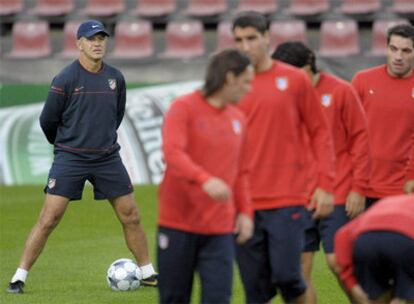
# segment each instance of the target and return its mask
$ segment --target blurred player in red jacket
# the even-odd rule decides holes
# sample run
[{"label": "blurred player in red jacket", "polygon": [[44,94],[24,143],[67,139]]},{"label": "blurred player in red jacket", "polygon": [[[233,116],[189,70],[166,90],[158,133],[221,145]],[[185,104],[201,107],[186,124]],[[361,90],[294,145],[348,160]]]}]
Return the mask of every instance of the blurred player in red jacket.
[{"label": "blurred player in red jacket", "polygon": [[345,285],[349,289],[357,303],[369,303],[368,298],[375,303],[389,303],[392,297],[414,303],[414,194],[388,197],[380,201],[354,220],[342,227],[335,236],[335,252],[338,271]]},{"label": "blurred player in red jacket", "polygon": [[160,189],[159,198],[160,208],[159,212],[158,253],[160,303],[190,303],[194,271],[199,271],[202,292],[201,303],[229,303],[231,296],[234,253],[234,231],[237,243],[244,243],[250,238],[253,232],[252,209],[247,178],[248,166],[245,157],[246,125],[245,118],[241,111],[234,106],[251,87],[254,71],[249,59],[246,55],[233,48],[214,55],[209,62],[204,87],[189,94],[181,96],[174,101],[166,115],[163,130],[163,151],[167,167]]},{"label": "blurred player in red jacket", "polygon": [[387,64],[361,71],[357,73],[352,82],[360,97],[367,116],[370,146],[372,154],[371,170],[369,176],[369,188],[367,194],[367,207],[379,199],[388,196],[414,192],[414,75],[413,71],[414,65],[414,27],[410,25],[397,25],[388,31]]}]

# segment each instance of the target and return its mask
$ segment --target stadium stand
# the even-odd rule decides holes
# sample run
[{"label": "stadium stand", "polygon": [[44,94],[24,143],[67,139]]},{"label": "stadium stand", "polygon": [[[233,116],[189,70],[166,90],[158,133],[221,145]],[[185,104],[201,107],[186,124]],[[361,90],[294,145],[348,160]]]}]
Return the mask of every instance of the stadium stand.
[{"label": "stadium stand", "polygon": [[342,0],[341,5],[338,9],[338,12],[346,14],[365,14],[379,12],[381,8],[381,1],[379,0]]},{"label": "stadium stand", "polygon": [[401,14],[414,14],[414,1],[412,0],[394,0],[391,7],[391,11]]},{"label": "stadium stand", "polygon": [[185,11],[185,14],[190,16],[197,17],[201,17],[214,16],[222,14],[226,12],[228,8],[227,0],[188,0],[188,5]]},{"label": "stadium stand", "polygon": [[320,30],[320,44],[319,55],[327,57],[341,57],[358,54],[360,52],[358,30],[358,25],[356,21],[352,19],[335,20],[326,20],[322,22]]},{"label": "stadium stand", "polygon": [[278,7],[278,0],[239,0],[238,5],[236,10],[239,11],[248,11],[250,10],[259,12],[266,15],[275,13],[277,11]]},{"label": "stadium stand", "polygon": [[107,17],[116,15],[122,13],[125,9],[125,5],[124,0],[88,0],[86,5],[87,6],[80,10],[80,14],[85,15],[96,17]]},{"label": "stadium stand", "polygon": [[131,15],[138,15],[144,17],[160,17],[167,16],[172,14],[176,11],[177,5],[176,0],[138,0],[137,7],[130,12]]},{"label": "stadium stand", "polygon": [[387,49],[387,32],[389,28],[398,24],[407,24],[410,22],[405,19],[397,19],[393,20],[374,20],[372,28],[372,46],[370,50],[365,55],[372,56],[385,56]]},{"label": "stadium stand", "polygon": [[0,0],[0,16],[7,16],[14,15],[20,13],[23,9],[23,0]]},{"label": "stadium stand", "polygon": [[6,54],[7,57],[14,58],[37,58],[46,57],[51,55],[51,50],[49,28],[49,24],[45,21],[17,21],[13,24],[12,33],[12,49],[10,53]]},{"label": "stadium stand", "polygon": [[189,58],[203,55],[205,53],[204,38],[203,32],[204,28],[200,20],[173,20],[168,22],[165,34],[165,44],[166,42],[165,51],[161,55],[161,57],[168,58]]},{"label": "stadium stand", "polygon": [[232,24],[230,20],[223,20],[218,23],[217,30],[217,50],[221,50],[225,48],[230,47],[233,45],[234,41],[232,33]]},{"label": "stadium stand", "polygon": [[271,51],[275,49],[277,45],[286,41],[300,41],[307,44],[307,35],[306,30],[307,32],[306,23],[302,20],[293,19],[291,20],[275,20],[270,23],[269,31]]},{"label": "stadium stand", "polygon": [[315,15],[324,13],[328,12],[330,8],[330,4],[328,0],[291,0],[290,3],[289,7],[284,11],[288,14],[296,16],[304,16]]},{"label": "stadium stand", "polygon": [[108,56],[112,58],[125,59],[138,59],[153,56],[154,52],[153,39],[153,31],[152,22],[145,20],[139,20],[137,21],[121,21],[116,24],[115,28],[114,49]]},{"label": "stadium stand", "polygon": [[74,10],[75,5],[74,4],[74,0],[37,0],[35,6],[35,7],[30,10],[30,13],[33,14],[40,16],[59,16],[66,15],[70,13]]},{"label": "stadium stand", "polygon": [[79,54],[79,50],[76,45],[76,36],[77,30],[79,26],[81,23],[81,21],[73,20],[74,21],[69,21],[65,23],[63,31],[63,48],[61,52],[57,54],[58,57],[63,58],[76,58]]}]

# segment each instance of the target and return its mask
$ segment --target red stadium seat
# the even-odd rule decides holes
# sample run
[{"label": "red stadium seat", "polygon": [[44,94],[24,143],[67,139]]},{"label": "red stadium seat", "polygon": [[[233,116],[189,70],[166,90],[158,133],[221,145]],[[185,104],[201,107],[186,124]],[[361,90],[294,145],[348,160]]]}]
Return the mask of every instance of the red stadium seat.
[{"label": "red stadium seat", "polygon": [[0,0],[0,16],[4,16],[13,15],[19,13],[23,10],[23,1],[21,0]]},{"label": "red stadium seat", "polygon": [[319,53],[321,56],[332,57],[339,57],[358,54],[360,52],[358,36],[358,26],[356,21],[351,19],[347,20],[340,20],[336,21],[326,20],[322,22],[320,32],[320,48]]},{"label": "red stadium seat", "polygon": [[409,24],[409,21],[405,19],[396,19],[394,20],[374,20],[372,28],[372,45],[371,50],[366,54],[373,56],[385,56],[387,51],[387,32],[389,28],[398,24]]},{"label": "red stadium seat", "polygon": [[232,22],[227,20],[226,20],[219,22],[217,28],[217,50],[221,50],[225,48],[231,47],[234,45],[234,41],[232,31]]},{"label": "red stadium seat", "polygon": [[145,17],[158,17],[167,16],[173,13],[176,9],[177,3],[176,5],[176,0],[138,0],[137,8],[131,11],[131,15],[137,15]]},{"label": "red stadium seat", "polygon": [[328,11],[330,6],[329,1],[327,0],[291,0],[290,5],[287,9],[286,13],[293,15],[300,15],[304,16],[313,15],[324,13]]},{"label": "red stadium seat", "polygon": [[7,54],[7,57],[14,58],[37,58],[46,57],[51,54],[51,50],[49,34],[49,24],[44,21],[36,21],[30,22],[22,21],[18,21],[13,24],[12,33],[12,48],[11,52]]},{"label": "red stadium seat", "polygon": [[173,58],[188,58],[203,55],[205,52],[203,30],[203,24],[198,20],[184,20],[180,21],[171,21],[167,24],[166,33],[165,31],[166,39],[166,45],[165,52],[160,57]]},{"label": "red stadium seat", "polygon": [[89,16],[104,17],[116,15],[123,12],[125,9],[125,4],[123,0],[88,0],[87,3],[86,7],[81,10],[81,14],[87,15]]},{"label": "red stadium seat", "polygon": [[227,0],[188,0],[188,6],[185,12],[187,15],[199,17],[208,16],[212,16],[219,15],[226,12],[228,8],[227,4]]},{"label": "red stadium seat", "polygon": [[391,7],[391,11],[402,14],[410,14],[414,13],[414,1],[412,0],[394,0],[392,5]]},{"label": "red stadium seat", "polygon": [[74,58],[78,57],[79,53],[79,50],[76,44],[77,37],[76,36],[77,31],[79,27],[82,22],[80,21],[69,21],[65,23],[63,31],[63,49],[58,55],[58,57],[67,58]]},{"label": "red stadium seat", "polygon": [[237,11],[256,11],[263,14],[272,14],[276,12],[278,8],[278,0],[239,0],[237,8]]},{"label": "red stadium seat", "polygon": [[153,28],[151,22],[144,20],[140,20],[136,21],[121,21],[116,24],[115,29],[115,43],[113,52],[109,56],[115,58],[136,59],[139,58],[149,57],[154,54],[153,39]]},{"label": "red stadium seat", "polygon": [[276,20],[271,22],[269,30],[271,51],[273,51],[278,44],[288,41],[300,41],[307,44],[306,23],[302,20]]},{"label": "red stadium seat", "polygon": [[74,9],[74,0],[37,0],[36,3],[35,7],[31,10],[31,13],[41,16],[58,16],[65,15],[71,13]]},{"label": "red stadium seat", "polygon": [[378,12],[381,8],[381,4],[380,0],[342,0],[341,6],[338,9],[339,12],[347,14],[362,14],[373,13]]}]

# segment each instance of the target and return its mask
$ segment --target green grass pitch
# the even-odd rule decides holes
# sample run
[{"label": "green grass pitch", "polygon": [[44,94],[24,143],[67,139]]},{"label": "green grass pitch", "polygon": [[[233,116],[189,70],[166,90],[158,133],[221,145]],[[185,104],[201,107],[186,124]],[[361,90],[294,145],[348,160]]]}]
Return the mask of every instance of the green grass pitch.
[{"label": "green grass pitch", "polygon": [[[109,204],[104,201],[93,201],[91,188],[87,187],[83,196],[83,200],[71,203],[62,221],[51,236],[42,254],[30,272],[24,295],[10,295],[5,292],[8,283],[16,268],[27,236],[36,220],[42,206],[43,197],[42,186],[26,186],[4,187],[0,188],[0,283],[0,303],[26,304],[71,303],[77,304],[130,303],[140,303],[149,304],[158,302],[157,289],[145,287],[133,292],[114,292],[106,285],[106,270],[114,260],[124,257],[132,257],[124,242],[121,228]],[[135,186],[135,192],[154,262],[155,262],[155,246],[157,203],[156,198],[157,188],[153,186]],[[347,302],[332,275],[325,264],[322,254],[318,254],[314,267],[314,280],[318,294],[320,304],[334,304]],[[233,292],[232,303],[244,303],[244,297],[239,277],[236,272]],[[193,291],[193,303],[199,303],[199,287],[196,279]],[[282,303],[279,297],[273,303]]]}]

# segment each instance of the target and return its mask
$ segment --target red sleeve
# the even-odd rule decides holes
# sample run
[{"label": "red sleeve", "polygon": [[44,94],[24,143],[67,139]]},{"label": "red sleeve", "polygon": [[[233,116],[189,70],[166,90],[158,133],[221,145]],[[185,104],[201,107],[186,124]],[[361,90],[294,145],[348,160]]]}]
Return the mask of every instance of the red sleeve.
[{"label": "red sleeve", "polygon": [[361,194],[365,194],[366,189],[368,185],[369,159],[370,155],[369,148],[366,116],[359,98],[353,87],[346,85],[348,86],[343,86],[339,93],[344,106],[343,108],[342,117],[348,135],[351,155],[353,172],[352,185],[352,190]]},{"label": "red sleeve", "polygon": [[334,251],[337,265],[340,267],[340,277],[346,288],[350,290],[358,283],[353,273],[354,271],[354,267],[352,259],[352,248],[353,244],[352,233],[352,226],[357,219],[344,226],[337,232],[335,236],[334,247]]},{"label": "red sleeve", "polygon": [[407,169],[406,180],[414,180],[414,131],[411,137],[411,151],[407,166]]},{"label": "red sleeve", "polygon": [[[234,187],[235,197],[234,196],[236,206],[238,213],[243,213],[247,215],[253,219],[253,211],[250,192],[249,189],[248,174],[249,176],[249,164],[248,160],[246,156],[246,145],[247,147],[246,138],[247,132],[245,131],[242,145],[240,158],[239,165],[239,171],[237,179]],[[246,127],[244,124],[244,128]]]},{"label": "red sleeve", "polygon": [[189,128],[189,121],[191,116],[186,105],[180,101],[174,101],[171,106],[165,117],[163,128],[163,148],[164,158],[167,165],[172,170],[180,177],[199,183],[200,185],[210,178],[211,175],[193,161],[186,151],[188,147]]},{"label": "red sleeve", "polygon": [[361,83],[359,75],[357,74],[352,80],[352,85],[354,88],[358,96],[359,97],[362,104],[364,103],[364,94],[363,87]]},{"label": "red sleeve", "polygon": [[309,134],[313,152],[316,158],[318,167],[318,186],[328,192],[333,192],[333,188],[335,167],[335,157],[331,135],[325,115],[323,113],[317,98],[316,93],[310,82],[304,74],[303,76],[302,84],[300,87],[300,95],[298,99],[300,109],[300,113]]}]

